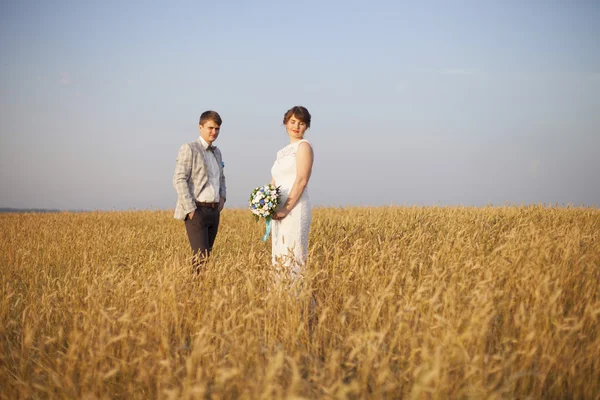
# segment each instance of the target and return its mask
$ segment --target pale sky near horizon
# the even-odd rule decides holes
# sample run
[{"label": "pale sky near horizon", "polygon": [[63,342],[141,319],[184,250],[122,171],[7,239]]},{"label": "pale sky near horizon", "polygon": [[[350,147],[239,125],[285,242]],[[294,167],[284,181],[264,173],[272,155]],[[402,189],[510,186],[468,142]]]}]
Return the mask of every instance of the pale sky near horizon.
[{"label": "pale sky near horizon", "polygon": [[315,206],[380,205],[466,205],[542,203],[600,206],[600,45],[600,1],[303,1],[299,2],[272,1],[154,2],[9,1],[0,3],[0,207],[107,210],[174,208],[176,198],[172,180],[179,145],[198,139],[197,121],[202,110],[217,109],[224,121],[217,143],[225,159],[229,207],[245,207],[250,190],[270,180],[270,169],[278,149],[288,144],[281,117],[293,105],[306,105],[314,119],[306,137],[314,146],[315,164],[308,191]]}]

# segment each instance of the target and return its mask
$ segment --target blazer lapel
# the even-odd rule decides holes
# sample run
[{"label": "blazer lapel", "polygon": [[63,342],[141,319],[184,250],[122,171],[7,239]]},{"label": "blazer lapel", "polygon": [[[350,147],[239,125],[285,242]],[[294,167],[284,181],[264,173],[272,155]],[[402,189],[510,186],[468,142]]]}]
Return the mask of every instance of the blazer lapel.
[{"label": "blazer lapel", "polygon": [[202,162],[204,172],[207,173],[207,169],[205,157],[205,150],[200,141],[200,139],[198,139],[198,140],[194,142],[198,154]]},{"label": "blazer lapel", "polygon": [[221,153],[219,149],[217,149],[214,153],[216,159],[218,164],[219,172],[222,172],[223,166],[222,162],[222,158]]},{"label": "blazer lapel", "polygon": [[[207,150],[205,150],[203,145],[199,138],[196,142],[194,142],[197,147],[197,150],[200,155],[201,158],[204,166],[204,172],[205,170],[207,175],[208,175],[208,171],[206,163],[206,157]],[[222,160],[222,156],[220,150],[221,149],[216,148],[216,149],[213,153],[216,159],[220,173],[222,173],[223,167]]]}]

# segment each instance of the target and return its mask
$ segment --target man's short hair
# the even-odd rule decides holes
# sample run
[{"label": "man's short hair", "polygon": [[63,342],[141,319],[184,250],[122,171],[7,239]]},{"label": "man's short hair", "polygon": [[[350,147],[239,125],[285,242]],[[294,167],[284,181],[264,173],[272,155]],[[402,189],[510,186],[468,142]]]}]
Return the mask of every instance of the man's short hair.
[{"label": "man's short hair", "polygon": [[222,124],[222,120],[219,114],[215,111],[213,111],[209,110],[202,113],[199,120],[199,125],[204,125],[207,121],[211,120],[220,126]]}]

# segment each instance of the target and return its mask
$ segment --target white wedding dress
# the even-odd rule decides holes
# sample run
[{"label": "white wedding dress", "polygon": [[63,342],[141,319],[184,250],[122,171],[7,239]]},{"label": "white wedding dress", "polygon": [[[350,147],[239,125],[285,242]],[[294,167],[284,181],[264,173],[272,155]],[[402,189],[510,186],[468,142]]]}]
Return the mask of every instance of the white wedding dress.
[{"label": "white wedding dress", "polygon": [[[283,275],[293,282],[302,275],[302,267],[306,263],[308,252],[308,239],[312,215],[307,186],[304,190],[296,205],[283,220],[272,220],[272,262],[276,269],[277,275]],[[276,160],[271,170],[271,174],[275,181],[275,185],[280,187],[281,195],[279,206],[283,206],[296,179],[296,154],[299,144],[307,140],[300,140],[285,147],[278,152]]]}]

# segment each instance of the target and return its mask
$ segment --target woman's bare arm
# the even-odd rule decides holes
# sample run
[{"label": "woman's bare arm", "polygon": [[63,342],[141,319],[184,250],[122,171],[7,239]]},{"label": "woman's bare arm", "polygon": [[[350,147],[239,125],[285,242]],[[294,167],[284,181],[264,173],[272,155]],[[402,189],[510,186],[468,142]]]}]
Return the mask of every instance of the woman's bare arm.
[{"label": "woman's bare arm", "polygon": [[296,178],[289,193],[288,197],[285,203],[275,215],[274,219],[280,219],[285,217],[295,206],[302,195],[311,177],[314,156],[312,148],[308,143],[304,142],[299,145],[296,155]]}]

